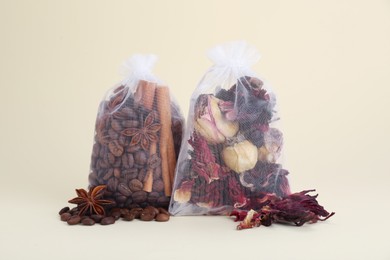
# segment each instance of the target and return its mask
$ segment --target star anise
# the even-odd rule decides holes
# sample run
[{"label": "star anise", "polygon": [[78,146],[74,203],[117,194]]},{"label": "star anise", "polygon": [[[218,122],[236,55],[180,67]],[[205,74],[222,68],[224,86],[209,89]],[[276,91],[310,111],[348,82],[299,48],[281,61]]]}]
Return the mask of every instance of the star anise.
[{"label": "star anise", "polygon": [[144,122],[142,128],[128,128],[123,130],[122,133],[123,135],[132,137],[132,139],[130,143],[130,147],[135,145],[140,144],[141,146],[144,150],[148,150],[150,142],[157,142],[158,139],[157,134],[161,127],[161,124],[155,123],[154,124],[155,118],[154,112],[150,112],[152,113],[149,113]]},{"label": "star anise", "polygon": [[100,185],[90,189],[88,192],[83,189],[76,189],[77,197],[70,200],[68,202],[73,204],[77,204],[79,209],[79,215],[85,215],[88,211],[90,215],[94,214],[105,215],[104,205],[109,205],[114,203],[113,201],[109,200],[102,199],[104,193],[105,185]]}]

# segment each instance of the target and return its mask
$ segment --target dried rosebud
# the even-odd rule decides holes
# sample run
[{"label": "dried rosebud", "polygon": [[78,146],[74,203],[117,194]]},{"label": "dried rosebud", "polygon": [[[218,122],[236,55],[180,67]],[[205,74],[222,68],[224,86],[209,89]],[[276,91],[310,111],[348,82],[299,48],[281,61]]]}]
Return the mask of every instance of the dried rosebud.
[{"label": "dried rosebud", "polygon": [[184,203],[188,202],[191,198],[191,194],[192,186],[194,185],[194,181],[192,180],[190,181],[184,181],[181,185],[179,189],[176,189],[175,193],[174,191],[174,200],[180,203]]},{"label": "dried rosebud", "polygon": [[198,97],[195,107],[195,120],[194,124],[195,130],[209,142],[213,144],[220,143],[224,142],[226,138],[229,138],[235,136],[239,129],[239,126],[237,122],[229,121],[222,112],[219,106],[219,102],[223,102],[212,95],[203,94]]},{"label": "dried rosebud", "polygon": [[254,168],[257,162],[258,158],[258,154],[257,147],[250,142],[246,140],[235,144],[234,145],[225,147],[222,152],[222,156],[225,163],[228,167],[237,173],[241,173],[248,170]]},{"label": "dried rosebud", "polygon": [[268,162],[272,162],[272,163],[276,162],[279,157],[280,157],[283,144],[283,136],[281,132],[277,129],[275,128],[270,128],[269,130],[264,133],[264,145],[259,148],[258,151],[258,159],[259,161]]}]

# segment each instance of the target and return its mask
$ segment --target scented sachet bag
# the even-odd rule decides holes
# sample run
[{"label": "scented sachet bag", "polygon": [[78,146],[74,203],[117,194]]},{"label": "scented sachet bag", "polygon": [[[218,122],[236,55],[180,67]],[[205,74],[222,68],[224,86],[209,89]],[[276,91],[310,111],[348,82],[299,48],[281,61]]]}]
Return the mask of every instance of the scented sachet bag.
[{"label": "scented sachet bag", "polygon": [[250,67],[260,59],[257,50],[243,42],[232,42],[213,48],[209,53],[209,57],[214,64],[206,73],[194,91],[191,98],[188,120],[177,165],[174,185],[169,210],[172,215],[201,215],[226,214],[235,209],[250,210],[252,201],[260,194],[270,193],[282,198],[291,193],[287,177],[288,171],[282,168],[282,160],[283,134],[279,128],[275,93],[267,82],[253,72]]},{"label": "scented sachet bag", "polygon": [[125,77],[123,81],[108,92],[100,104],[96,121],[94,141],[89,178],[90,187],[101,185],[106,185],[104,197],[116,203],[111,207],[130,208],[146,207],[150,206],[168,208],[173,184],[176,162],[180,147],[184,122],[183,117],[177,104],[173,100],[170,89],[152,74],[151,70],[156,60],[154,55],[134,55],[124,64],[125,72]]}]

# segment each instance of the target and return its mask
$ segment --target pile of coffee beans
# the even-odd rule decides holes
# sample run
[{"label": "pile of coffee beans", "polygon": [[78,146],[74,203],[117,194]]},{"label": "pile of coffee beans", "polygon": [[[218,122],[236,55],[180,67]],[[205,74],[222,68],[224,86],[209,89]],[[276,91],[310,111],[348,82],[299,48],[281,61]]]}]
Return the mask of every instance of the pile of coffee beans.
[{"label": "pile of coffee beans", "polygon": [[[150,155],[148,150],[143,149],[140,144],[131,144],[132,138],[123,134],[126,129],[133,129],[142,128],[146,117],[151,113],[158,113],[154,110],[149,110],[139,106],[132,95],[126,96],[122,89],[108,100],[101,104],[101,108],[96,123],[95,142],[93,146],[89,179],[90,186],[106,185],[105,198],[115,201],[116,207],[123,208],[127,208],[135,204],[143,208],[150,206],[161,207],[168,208],[170,197],[165,195],[162,174],[161,160],[159,148],[155,154]],[[175,144],[176,154],[179,153],[182,131],[182,124],[180,115],[172,115],[172,128]],[[153,171],[153,183],[151,191],[145,191],[145,182],[149,171]],[[111,104],[123,99],[119,107]],[[159,123],[157,118],[155,123]]]},{"label": "pile of coffee beans", "polygon": [[152,221],[165,222],[170,219],[170,214],[166,209],[162,208],[157,208],[150,206],[143,208],[113,208],[108,211],[105,215],[97,215],[97,214],[81,216],[77,213],[79,213],[77,206],[71,209],[69,207],[65,207],[59,211],[61,221],[67,222],[70,225],[75,225],[80,224],[88,226],[94,225],[96,223],[103,225],[107,225],[114,224],[117,220],[121,219],[124,221],[131,221],[135,219],[138,219],[142,221]]}]

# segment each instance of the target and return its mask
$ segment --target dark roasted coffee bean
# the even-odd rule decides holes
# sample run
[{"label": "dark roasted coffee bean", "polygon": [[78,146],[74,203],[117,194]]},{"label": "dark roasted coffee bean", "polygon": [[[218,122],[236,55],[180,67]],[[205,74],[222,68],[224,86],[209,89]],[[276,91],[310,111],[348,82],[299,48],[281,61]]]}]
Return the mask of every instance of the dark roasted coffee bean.
[{"label": "dark roasted coffee bean", "polygon": [[95,215],[91,215],[90,218],[92,219],[97,223],[99,223],[104,217],[104,215],[93,214]]},{"label": "dark roasted coffee bean", "polygon": [[143,209],[146,210],[154,211],[156,215],[160,213],[158,209],[152,206],[148,206]]},{"label": "dark roasted coffee bean", "polygon": [[120,193],[127,197],[131,195],[132,193],[132,191],[131,191],[126,183],[119,183],[118,188],[117,188]]},{"label": "dark roasted coffee bean", "polygon": [[112,165],[113,164],[114,164],[116,159],[114,155],[111,153],[107,153],[107,162]]},{"label": "dark roasted coffee bean", "polygon": [[[112,129],[116,131],[117,132],[121,132],[123,129],[121,122],[118,120],[112,120],[111,125]],[[113,139],[115,139],[114,137]]]},{"label": "dark roasted coffee bean", "polygon": [[154,192],[150,192],[148,195],[147,201],[152,204],[156,204],[155,203],[160,195],[158,194],[160,193],[156,192],[152,191]]},{"label": "dark roasted coffee bean", "polygon": [[132,192],[134,192],[142,190],[143,186],[142,182],[141,181],[137,179],[134,179],[130,181],[128,187],[129,185],[129,187]]},{"label": "dark roasted coffee bean", "polygon": [[137,178],[138,174],[138,170],[134,168],[127,170],[123,170],[122,172],[122,176],[128,179],[129,180],[136,178]]},{"label": "dark roasted coffee bean", "polygon": [[90,226],[95,224],[95,221],[91,218],[87,217],[85,218],[80,222],[84,225]]},{"label": "dark roasted coffee bean", "polygon": [[69,213],[73,215],[77,214],[79,210],[78,207],[72,207],[74,208],[70,209]]},{"label": "dark roasted coffee bean", "polygon": [[68,224],[71,225],[75,225],[79,223],[80,223],[81,219],[81,217],[77,215],[73,215],[75,216],[71,216],[67,221]]},{"label": "dark roasted coffee bean", "polygon": [[130,214],[133,214],[137,219],[141,217],[140,216],[143,210],[142,208],[133,208],[130,210]]},{"label": "dark roasted coffee bean", "polygon": [[163,192],[164,190],[164,184],[162,180],[160,179],[154,181],[152,186],[152,190],[158,192]]},{"label": "dark roasted coffee bean", "polygon": [[147,173],[146,169],[142,168],[143,169],[140,169],[138,173],[138,178],[137,176],[138,180],[139,180],[143,183],[146,179]]},{"label": "dark roasted coffee bean", "polygon": [[115,218],[113,217],[104,217],[100,222],[101,225],[107,225],[114,224],[115,222]]},{"label": "dark roasted coffee bean", "polygon": [[141,150],[139,151],[137,151],[134,156],[134,160],[136,164],[141,165],[145,165],[147,163],[148,157],[146,153],[147,152],[145,152]]},{"label": "dark roasted coffee bean", "polygon": [[63,208],[59,211],[59,215],[60,215],[69,211],[71,209],[69,207],[65,207]]},{"label": "dark roasted coffee bean", "polygon": [[107,190],[112,191],[116,191],[118,187],[119,183],[118,179],[114,178],[113,178],[109,179],[109,180],[107,184]]},{"label": "dark roasted coffee bean", "polygon": [[110,138],[110,139],[115,140],[117,140],[119,137],[118,131],[117,133],[115,130],[111,129],[108,130],[108,134]]},{"label": "dark roasted coffee bean", "polygon": [[119,211],[114,211],[110,213],[111,217],[115,218],[115,220],[118,220],[120,218],[121,214],[121,212]]},{"label": "dark roasted coffee bean", "polygon": [[122,219],[125,221],[131,221],[135,219],[135,215],[131,213],[128,213],[124,215],[123,214]]},{"label": "dark roasted coffee bean", "polygon": [[170,200],[170,198],[165,196],[160,196],[157,200],[156,204],[160,207],[164,208],[168,208]]},{"label": "dark roasted coffee bean", "polygon": [[156,221],[161,222],[165,222],[169,220],[170,216],[167,214],[161,213],[157,215],[155,219]]},{"label": "dark roasted coffee bean", "polygon": [[114,168],[113,173],[115,178],[120,178],[121,174],[121,172],[120,168]]},{"label": "dark roasted coffee bean", "polygon": [[113,175],[113,171],[114,173],[113,169],[108,169],[106,173],[103,177],[102,179],[106,181],[112,177]]},{"label": "dark roasted coffee bean", "polygon": [[139,204],[133,203],[131,205],[130,203],[128,207],[130,210],[136,208],[141,208],[142,209]]},{"label": "dark roasted coffee bean", "polygon": [[128,146],[127,151],[129,153],[135,153],[135,152],[140,150],[141,148],[141,146],[139,145],[136,145],[132,146]]},{"label": "dark roasted coffee bean", "polygon": [[139,123],[138,120],[126,120],[122,121],[122,126],[125,128],[134,128],[138,127]]},{"label": "dark roasted coffee bean", "polygon": [[161,166],[159,166],[155,168],[153,174],[153,178],[154,180],[161,179],[162,175],[162,173]]},{"label": "dark roasted coffee bean", "polygon": [[117,157],[122,156],[122,155],[124,151],[123,145],[122,147],[117,140],[112,140],[114,141],[109,142],[108,147],[110,151],[113,155]]},{"label": "dark roasted coffee bean", "polygon": [[130,212],[130,210],[126,208],[121,208],[120,210],[121,216],[126,215],[124,214],[129,214]]},{"label": "dark roasted coffee bean", "polygon": [[140,203],[145,201],[147,197],[147,193],[144,191],[137,191],[132,194],[133,201],[136,203]]},{"label": "dark roasted coffee bean", "polygon": [[164,208],[159,207],[158,209],[160,214],[161,213],[169,215],[171,214]]},{"label": "dark roasted coffee bean", "polygon": [[155,217],[156,216],[154,211],[150,210],[143,210],[140,216],[140,220],[145,221],[152,221]]},{"label": "dark roasted coffee bean", "polygon": [[92,152],[92,156],[94,157],[98,157],[99,155],[100,147],[99,143],[94,143]]},{"label": "dark roasted coffee bean", "polygon": [[128,197],[124,205],[124,207],[129,208],[130,209],[131,205],[132,207],[133,201],[131,197]]},{"label": "dark roasted coffee bean", "polygon": [[128,146],[128,138],[127,140],[126,136],[122,135],[120,135],[118,139],[119,144],[124,147]]},{"label": "dark roasted coffee bean", "polygon": [[[115,195],[115,200],[119,203],[125,203],[127,201],[128,197],[120,193]],[[118,188],[119,190],[119,187]]]},{"label": "dark roasted coffee bean", "polygon": [[66,213],[63,213],[60,215],[61,221],[67,221],[71,216],[72,218],[72,214],[68,212],[64,212]]}]

